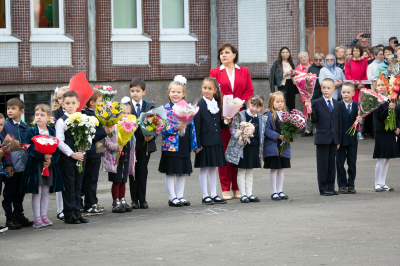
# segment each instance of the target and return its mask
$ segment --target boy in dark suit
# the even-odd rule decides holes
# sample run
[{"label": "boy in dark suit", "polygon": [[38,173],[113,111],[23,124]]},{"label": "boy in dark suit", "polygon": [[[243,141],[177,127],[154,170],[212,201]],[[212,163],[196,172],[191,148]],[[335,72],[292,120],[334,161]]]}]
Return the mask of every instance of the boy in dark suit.
[{"label": "boy in dark suit", "polygon": [[[320,193],[320,195],[325,196],[338,195],[339,193],[334,190],[335,184],[335,174],[336,170],[335,166],[335,155],[336,151],[340,146],[342,136],[341,103],[331,97],[335,89],[335,83],[332,79],[326,78],[321,82],[321,89],[323,97],[318,99],[313,102],[311,116],[312,122],[316,124],[316,134],[314,143],[317,147],[316,148],[318,182]],[[312,104],[307,100],[306,106]]]},{"label": "boy in dark suit", "polygon": [[[362,118],[358,114],[358,103],[352,101],[352,97],[355,95],[353,83],[345,83],[342,87],[341,95],[342,95],[341,109],[342,125],[342,138],[340,147],[336,153],[337,179],[340,194],[355,194],[356,192],[354,183],[356,175],[357,149],[358,145],[357,135],[350,136],[346,132],[356,120],[360,125],[362,122]],[[344,164],[347,158],[348,172],[348,178],[347,180]]]},{"label": "boy in dark suit", "polygon": [[[156,151],[155,136],[144,136],[139,125],[134,134],[136,139],[136,154],[135,177],[129,174],[130,191],[132,203],[132,209],[147,209],[148,205],[146,201],[146,189],[148,172],[148,168],[147,166],[152,152]],[[130,84],[130,95],[132,99],[132,114],[139,118],[141,113],[146,112],[155,108],[155,103],[149,103],[141,98],[146,94],[146,84],[141,78],[134,78]]]}]

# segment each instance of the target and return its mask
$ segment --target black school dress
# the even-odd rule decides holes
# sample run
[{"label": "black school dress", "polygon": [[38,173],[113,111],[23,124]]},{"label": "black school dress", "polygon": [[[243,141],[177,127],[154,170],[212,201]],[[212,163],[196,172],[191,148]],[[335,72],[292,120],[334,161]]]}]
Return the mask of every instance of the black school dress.
[{"label": "black school dress", "polygon": [[117,173],[108,172],[108,179],[110,182],[121,183],[127,183],[128,176],[129,170],[130,153],[131,145],[131,141],[129,141],[123,148],[122,152],[124,153],[120,156],[118,163],[117,172]]},{"label": "black school dress", "polygon": [[158,171],[167,175],[176,175],[180,176],[189,175],[193,172],[192,167],[192,163],[190,157],[191,148],[190,141],[190,134],[191,124],[189,123],[186,128],[184,136],[179,136],[179,142],[178,151],[174,152],[166,151],[162,151],[162,154],[160,162]]},{"label": "black school dress", "polygon": [[259,118],[257,117],[254,118],[250,116],[246,112],[245,114],[246,122],[250,122],[254,125],[255,129],[254,133],[252,138],[250,138],[250,143],[246,144],[244,148],[243,149],[243,158],[240,158],[238,165],[232,165],[235,167],[241,169],[246,169],[261,168],[261,166],[259,156],[259,138],[260,140],[259,131]]},{"label": "black school dress", "polygon": [[378,108],[373,112],[373,119],[375,135],[375,144],[373,156],[374,159],[382,159],[397,158],[399,155],[399,149],[396,142],[396,134],[392,131],[386,131],[384,122],[388,114],[389,102],[386,102]]}]

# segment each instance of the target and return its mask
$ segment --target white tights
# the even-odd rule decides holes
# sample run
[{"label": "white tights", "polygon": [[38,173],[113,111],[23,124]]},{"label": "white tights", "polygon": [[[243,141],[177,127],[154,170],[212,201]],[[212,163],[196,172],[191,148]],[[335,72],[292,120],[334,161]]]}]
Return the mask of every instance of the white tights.
[{"label": "white tights", "polygon": [[385,185],[386,178],[388,170],[389,164],[390,159],[378,159],[375,170],[375,187],[378,183],[381,187]]},{"label": "white tights", "polygon": [[61,213],[62,211],[63,213],[63,203],[62,192],[60,191],[58,192],[56,192],[57,209],[57,214]]},{"label": "white tights", "polygon": [[49,199],[49,194],[50,186],[46,186],[44,184],[43,186],[39,186],[38,190],[38,194],[32,194],[32,205],[33,211],[35,218],[40,217],[47,214]]},{"label": "white tights", "polygon": [[217,167],[202,167],[204,168],[200,168],[199,180],[203,195],[203,199],[209,196],[208,192],[207,191],[207,174],[209,180],[210,188],[211,198],[213,198],[217,196],[217,176],[216,171],[217,173]]},{"label": "white tights", "polygon": [[237,180],[240,193],[242,197],[245,196],[249,197],[253,195],[252,193],[253,179],[253,169],[238,169],[238,171]]},{"label": "white tights", "polygon": [[[165,178],[165,183],[167,191],[169,196],[169,200],[170,200],[174,202],[175,203],[179,201],[177,200],[174,201],[172,200],[176,198],[178,199],[183,197],[184,192],[185,180],[185,176],[170,175],[166,175]],[[176,184],[176,189],[177,193],[175,195],[175,187],[174,180]]]},{"label": "white tights", "polygon": [[272,194],[282,192],[283,187],[284,175],[283,168],[281,169],[271,169],[270,172],[270,182],[271,186]]}]

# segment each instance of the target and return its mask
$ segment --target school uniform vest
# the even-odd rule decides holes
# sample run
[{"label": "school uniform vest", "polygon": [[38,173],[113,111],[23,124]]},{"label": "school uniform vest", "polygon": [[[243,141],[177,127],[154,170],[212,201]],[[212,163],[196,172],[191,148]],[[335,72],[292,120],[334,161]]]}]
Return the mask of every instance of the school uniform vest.
[{"label": "school uniform vest", "polygon": [[254,146],[259,144],[259,121],[258,117],[254,117],[254,118],[248,115],[246,111],[245,116],[246,118],[246,122],[251,122],[255,128],[252,139],[251,137],[250,140],[250,146]]},{"label": "school uniform vest", "polygon": [[[74,143],[75,143],[73,136],[70,130],[66,130],[64,133],[65,138],[64,143],[68,145],[71,149],[73,151],[75,151]],[[64,121],[65,124],[65,122],[69,117],[65,115],[60,118]]]}]

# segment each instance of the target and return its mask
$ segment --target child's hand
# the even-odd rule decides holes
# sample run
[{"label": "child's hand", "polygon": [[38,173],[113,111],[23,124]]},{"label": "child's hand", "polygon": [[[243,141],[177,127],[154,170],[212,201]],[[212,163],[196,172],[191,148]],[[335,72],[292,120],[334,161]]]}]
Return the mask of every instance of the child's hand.
[{"label": "child's hand", "polygon": [[53,157],[49,154],[45,154],[44,157],[46,162],[51,160],[51,157]]},{"label": "child's hand", "polygon": [[360,125],[362,122],[362,117],[358,116],[357,116],[356,120]]},{"label": "child's hand", "polygon": [[283,135],[279,135],[278,139],[279,139],[287,143],[289,142]]},{"label": "child's hand", "polygon": [[105,131],[107,135],[111,134],[113,130],[113,129],[112,125],[111,127],[105,127]]},{"label": "child's hand", "polygon": [[390,110],[395,108],[396,107],[395,103],[390,103],[389,106],[388,110],[389,109]]},{"label": "child's hand", "polygon": [[84,159],[84,155],[81,153],[75,153],[77,154],[72,154],[71,157],[72,158],[78,161],[83,161]]},{"label": "child's hand", "polygon": [[183,131],[186,127],[187,126],[183,123],[179,123],[177,126],[177,128],[179,131]]},{"label": "child's hand", "polygon": [[49,161],[45,161],[44,163],[43,161],[43,165],[46,169],[47,168],[50,166],[50,162]]},{"label": "child's hand", "polygon": [[305,107],[307,107],[311,105],[311,102],[309,101],[305,101]]},{"label": "child's hand", "polygon": [[393,132],[397,135],[399,135],[400,133],[400,129],[398,128]]},{"label": "child's hand", "polygon": [[145,141],[147,142],[153,139],[154,139],[154,135],[150,136],[144,136]]},{"label": "child's hand", "polygon": [[12,177],[14,174],[14,170],[12,166],[6,166],[6,170],[8,174],[9,177]]},{"label": "child's hand", "polygon": [[202,151],[203,147],[201,146],[202,147],[198,148],[199,149],[194,152],[197,154]]},{"label": "child's hand", "polygon": [[123,150],[123,146],[118,145],[117,151],[121,152]]},{"label": "child's hand", "polygon": [[229,124],[230,124],[232,120],[232,118],[227,119],[229,118],[225,118],[225,119],[228,125]]},{"label": "child's hand", "polygon": [[5,153],[1,150],[3,149],[0,149],[0,158],[4,156]]},{"label": "child's hand", "polygon": [[337,150],[339,150],[340,146],[340,144],[337,145]]}]

